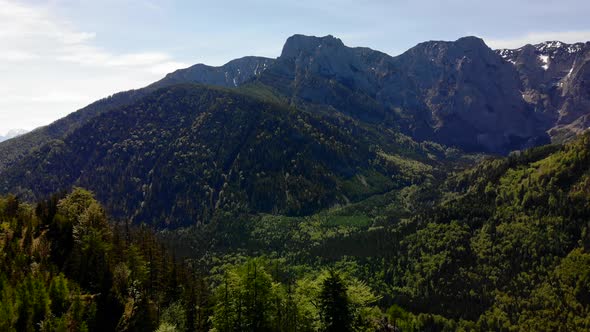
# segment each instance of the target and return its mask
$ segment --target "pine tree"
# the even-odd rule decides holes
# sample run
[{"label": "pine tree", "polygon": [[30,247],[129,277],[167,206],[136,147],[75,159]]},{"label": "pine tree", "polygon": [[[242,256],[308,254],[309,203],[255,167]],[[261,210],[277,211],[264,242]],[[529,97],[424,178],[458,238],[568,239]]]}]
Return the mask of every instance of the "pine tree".
[{"label": "pine tree", "polygon": [[319,298],[321,315],[324,325],[325,331],[329,332],[344,331],[351,331],[352,317],[349,306],[349,300],[347,296],[347,288],[339,274],[332,270],[331,270],[328,277],[323,283]]}]

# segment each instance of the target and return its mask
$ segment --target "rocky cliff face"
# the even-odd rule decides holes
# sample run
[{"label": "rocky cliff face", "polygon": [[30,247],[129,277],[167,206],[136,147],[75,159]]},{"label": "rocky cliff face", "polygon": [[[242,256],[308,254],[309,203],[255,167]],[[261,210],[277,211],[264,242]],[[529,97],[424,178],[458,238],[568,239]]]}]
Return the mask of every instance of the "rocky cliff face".
[{"label": "rocky cliff face", "polygon": [[534,45],[528,45],[514,50],[504,49],[496,51],[508,63],[512,64],[519,73],[522,84],[522,95],[524,100],[535,109],[536,113],[540,114],[553,140],[561,141],[587,129],[589,124],[590,104],[590,49],[590,43],[582,43],[568,44],[557,41],[551,41]]},{"label": "rocky cliff face", "polygon": [[294,35],[287,40],[283,48],[281,55],[271,67],[263,73],[258,80],[283,95],[289,98],[291,102],[298,105],[311,107],[321,105],[356,117],[363,120],[374,121],[382,121],[394,113],[384,109],[383,105],[377,102],[376,97],[380,87],[377,67],[391,66],[392,58],[385,54],[365,48],[350,48],[345,46],[341,40],[332,36],[318,37],[312,37],[300,35]]},{"label": "rocky cliff face", "polygon": [[521,84],[516,70],[508,65],[479,38],[468,37],[452,42],[429,42],[420,44],[395,59],[399,68],[414,85],[420,103],[416,106],[422,107],[425,111],[431,132],[426,134],[426,138],[446,144],[458,146],[468,150],[481,150],[493,152],[501,152],[535,145],[537,140],[543,140],[544,135],[532,110],[524,101],[519,92]]},{"label": "rocky cliff face", "polygon": [[521,96],[521,81],[515,68],[492,50],[480,39],[473,37],[462,38],[454,42],[428,42],[420,44],[398,57],[392,57],[380,52],[365,48],[348,48],[339,39],[329,36],[320,38],[296,35],[288,39],[277,62],[261,75],[259,80],[288,96],[296,103],[322,104],[362,119],[378,119],[399,127],[416,138],[423,140],[432,140],[470,150],[502,153],[546,141],[544,130],[532,108]]}]

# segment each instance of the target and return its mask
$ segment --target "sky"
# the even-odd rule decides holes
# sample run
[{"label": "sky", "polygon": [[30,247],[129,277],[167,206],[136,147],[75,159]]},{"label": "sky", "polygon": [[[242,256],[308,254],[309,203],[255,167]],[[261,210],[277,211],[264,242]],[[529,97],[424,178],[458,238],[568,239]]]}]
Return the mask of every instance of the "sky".
[{"label": "sky", "polygon": [[0,0],[0,136],[11,129],[31,129],[48,124],[96,100],[120,91],[142,87],[163,77],[166,73],[198,63],[221,65],[232,59],[248,55],[278,57],[285,40],[295,33],[320,36],[331,34],[341,39],[347,46],[365,46],[393,55],[399,54],[418,43],[429,40],[454,40],[467,35],[480,36],[491,48],[517,48],[525,44],[553,40],[573,42],[590,40],[590,0],[299,0],[216,0],[212,1],[148,0]]}]

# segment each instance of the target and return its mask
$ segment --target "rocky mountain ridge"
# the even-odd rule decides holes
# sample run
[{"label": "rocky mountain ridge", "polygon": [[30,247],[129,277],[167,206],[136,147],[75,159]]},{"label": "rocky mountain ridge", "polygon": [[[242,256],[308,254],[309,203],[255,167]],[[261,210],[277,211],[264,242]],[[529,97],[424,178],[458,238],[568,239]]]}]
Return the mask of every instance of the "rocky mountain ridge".
[{"label": "rocky mountain ridge", "polygon": [[515,50],[492,50],[478,37],[465,37],[453,42],[435,41],[421,43],[396,58],[368,48],[345,46],[341,40],[332,36],[319,37],[295,35],[287,40],[279,58],[246,57],[234,60],[220,67],[213,67],[200,64],[173,72],[161,80],[141,89],[121,92],[92,104],[49,126],[41,128],[12,142],[0,144],[0,152],[4,157],[0,162],[0,170],[25,154],[28,150],[60,137],[102,112],[134,102],[156,89],[183,83],[196,83],[226,87],[240,87],[261,83],[285,101],[313,111],[341,112],[364,121],[384,123],[393,128],[398,128],[418,140],[430,140],[468,150],[505,154],[512,151],[553,141],[563,141],[585,130],[590,121],[587,115],[590,101],[587,83],[587,57],[588,43],[569,44],[553,42],[525,46]]},{"label": "rocky mountain ridge", "polygon": [[334,36],[314,37],[295,35],[287,40],[282,53],[273,66],[261,74],[259,81],[273,88],[296,104],[324,105],[364,120],[371,119],[381,122],[387,122],[419,140],[430,140],[472,151],[503,153],[548,142],[548,138],[532,107],[524,101],[519,91],[521,84],[518,73],[514,67],[505,61],[479,38],[466,37],[453,42],[434,41],[422,43],[396,57],[366,48],[349,48]]},{"label": "rocky mountain ridge", "polygon": [[228,87],[237,87],[259,76],[265,70],[274,63],[275,59],[251,56],[247,56],[242,58],[236,59],[218,67],[209,66],[204,64],[197,64],[188,68],[176,70],[175,72],[168,74],[163,79],[148,86],[148,88],[158,88],[178,84],[193,82],[209,85]]},{"label": "rocky mountain ridge", "polygon": [[533,45],[526,45],[520,48],[512,50],[505,49],[497,50],[497,53],[518,70],[522,83],[522,95],[524,100],[535,109],[535,112],[541,115],[550,135],[554,141],[562,141],[570,138],[586,130],[590,125],[590,87],[589,83],[590,75],[590,42],[569,44],[557,41],[550,41]]}]

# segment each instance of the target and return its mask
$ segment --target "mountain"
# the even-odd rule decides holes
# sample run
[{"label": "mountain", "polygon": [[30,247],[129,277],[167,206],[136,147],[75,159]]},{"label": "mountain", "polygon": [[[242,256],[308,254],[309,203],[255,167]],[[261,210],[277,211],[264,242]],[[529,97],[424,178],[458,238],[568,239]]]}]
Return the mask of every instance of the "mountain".
[{"label": "mountain", "polygon": [[[564,145],[548,145],[513,154],[506,158],[490,158],[462,172],[450,173],[445,183],[424,183],[306,216],[292,217],[263,213],[242,219],[231,215],[213,232],[199,235],[210,226],[153,235],[147,227],[116,226],[90,192],[79,188],[42,200],[35,206],[23,203],[13,195],[0,198],[0,232],[2,292],[1,330],[35,330],[36,326],[90,331],[149,330],[208,330],[214,328],[233,330],[258,324],[270,331],[284,331],[296,326],[302,331],[315,331],[323,322],[314,303],[325,298],[328,277],[337,280],[339,300],[349,308],[357,326],[367,331],[391,330],[390,325],[405,331],[495,331],[499,330],[586,331],[590,326],[590,223],[590,134],[584,134]],[[189,101],[189,93],[205,98],[230,98],[223,90],[205,91],[175,86],[149,97]],[[162,237],[167,245],[188,245],[192,259],[182,261],[163,250]],[[186,238],[198,243],[205,242],[206,253],[196,250]],[[141,144],[125,144],[124,149],[140,148]],[[175,124],[186,118],[174,112]],[[130,117],[130,108],[117,116]],[[152,118],[165,116],[155,110]]]},{"label": "mountain", "polygon": [[504,153],[508,151],[537,145],[545,141],[546,134],[532,111],[522,99],[519,92],[520,83],[516,71],[508,65],[479,38],[466,37],[453,42],[429,42],[418,45],[397,58],[398,65],[417,87],[419,104],[415,107],[425,109],[426,120],[433,132],[426,134],[424,138],[470,150]]},{"label": "mountain", "polygon": [[0,135],[0,142],[7,140],[26,134],[29,131],[22,129],[12,129],[8,131],[4,136]]},{"label": "mountain", "polygon": [[[417,140],[429,140],[471,151],[480,151],[504,154],[514,150],[547,143],[550,135],[555,140],[563,140],[586,129],[587,90],[584,85],[587,44],[580,43],[569,45],[557,42],[526,46],[517,50],[491,50],[480,38],[466,37],[453,42],[434,41],[422,43],[396,57],[366,48],[353,48],[345,46],[341,40],[332,36],[318,37],[295,35],[287,39],[279,58],[246,57],[234,60],[220,67],[212,67],[200,64],[169,74],[161,80],[141,89],[122,92],[96,102],[49,126],[38,129],[9,143],[0,144],[0,170],[10,165],[32,148],[37,148],[52,139],[58,139],[100,113],[135,102],[156,89],[181,83],[198,83],[226,87],[246,87],[254,85],[257,92],[264,91],[278,100],[317,112],[340,112],[358,119],[397,128]],[[545,71],[541,59],[547,59],[550,63]]]},{"label": "mountain", "polygon": [[[291,36],[278,59],[242,58],[221,67],[196,66],[178,71],[145,88],[116,94],[43,128],[0,144],[0,330],[146,331],[235,330],[286,331],[350,330],[375,331],[590,331],[590,133],[584,133],[586,85],[583,44],[542,43],[517,50],[491,50],[478,38],[468,37],[452,42],[423,42],[397,58],[365,48],[348,48],[336,37]],[[484,151],[508,156],[470,155],[465,151]],[[548,142],[550,137],[557,143],[520,150]]]},{"label": "mountain", "polygon": [[[308,262],[309,266],[345,266],[347,273],[358,276],[381,295],[386,308],[394,302],[397,320],[403,331],[478,331],[521,330],[554,331],[566,326],[568,331],[587,331],[590,327],[590,232],[590,134],[586,133],[563,145],[547,145],[512,154],[504,158],[487,158],[474,166],[448,176],[443,183],[423,184],[380,195],[337,209],[330,209],[306,218],[264,215],[245,222],[241,233],[232,233],[232,249],[241,253],[248,248],[253,256],[280,253],[280,258],[296,262]],[[174,243],[191,243],[186,236],[179,235]],[[232,251],[222,247],[222,252]]]},{"label": "mountain", "polygon": [[21,159],[1,173],[0,187],[3,192],[11,192],[33,199],[73,186],[81,186],[92,190],[113,216],[166,227],[186,226],[210,220],[226,212],[253,213],[263,212],[295,215],[308,214],[327,207],[356,201],[369,195],[432,179],[449,152],[439,146],[420,145],[400,133],[385,128],[370,126],[338,114],[318,115],[266,101],[233,91],[193,85],[177,85],[157,90],[137,102],[102,113],[70,132],[62,140],[53,140]]},{"label": "mountain", "polygon": [[462,38],[454,42],[429,42],[420,44],[396,58],[367,48],[349,48],[335,37],[311,37],[296,35],[287,40],[281,55],[273,65],[260,76],[259,81],[271,87],[297,104],[306,103],[328,106],[360,119],[386,123],[400,128],[406,133],[419,140],[430,140],[472,151],[484,151],[502,153],[547,141],[546,136],[531,107],[523,100],[519,91],[521,83],[516,70],[493,51],[480,39],[473,37]]},{"label": "mountain", "polygon": [[150,85],[148,88],[152,89],[185,83],[197,83],[225,87],[236,87],[252,80],[257,77],[264,71],[274,63],[274,59],[259,57],[249,56],[233,60],[222,66],[218,67],[213,67],[202,64],[198,64],[185,69],[181,69],[167,75],[161,80]]},{"label": "mountain", "polygon": [[202,83],[228,87],[243,83],[252,79],[272,63],[272,59],[257,57],[246,57],[241,59],[234,60],[220,67],[215,67],[199,64],[188,68],[175,71],[161,80],[141,89],[120,92],[106,98],[97,101],[47,126],[36,129],[26,135],[22,135],[19,139],[9,143],[0,144],[0,167],[0,171],[14,163],[32,149],[39,148],[50,140],[62,138],[70,132],[80,127],[94,117],[115,108],[125,106],[138,100],[159,88],[181,83]]},{"label": "mountain", "polygon": [[568,44],[557,41],[551,41],[533,45],[527,45],[516,50],[504,49],[496,52],[516,68],[521,78],[523,99],[534,108],[536,113],[540,114],[551,136],[554,141],[563,141],[584,131],[590,126],[589,114],[590,106],[590,90],[588,86],[590,62],[590,42],[582,43]]},{"label": "mountain", "polygon": [[[465,151],[501,154],[549,142],[549,134],[559,130],[554,121],[565,121],[566,117],[550,116],[552,111],[533,103],[522,91],[544,93],[548,77],[532,75],[544,70],[543,64],[527,71],[526,52],[490,50],[480,38],[466,37],[453,42],[434,41],[422,43],[396,57],[366,48],[350,48],[334,36],[316,37],[294,35],[287,40],[279,58],[244,57],[218,67],[199,65],[177,71],[144,88],[119,93],[94,103],[50,125],[0,144],[0,192],[15,192],[32,200],[76,184],[93,189],[115,217],[175,227],[214,219],[220,211],[265,212],[299,215],[309,214],[330,206],[347,204],[375,194],[434,178],[466,160],[447,146]],[[536,62],[548,53],[547,73],[564,72],[569,63],[552,60],[570,54],[572,65],[580,66],[582,45],[533,46]],[[584,80],[583,67],[575,67],[564,85],[569,97],[561,97],[574,114],[583,114]],[[264,143],[269,136],[274,141]]]}]

